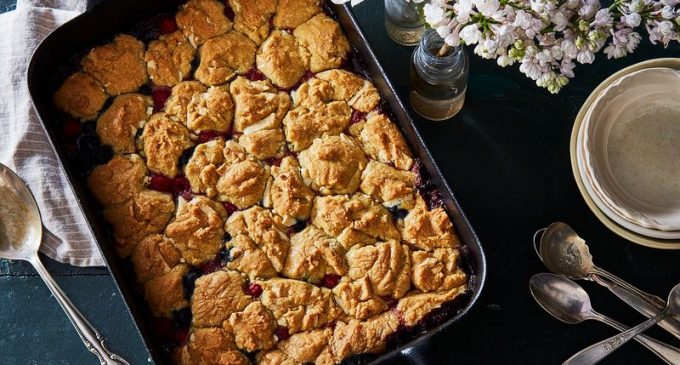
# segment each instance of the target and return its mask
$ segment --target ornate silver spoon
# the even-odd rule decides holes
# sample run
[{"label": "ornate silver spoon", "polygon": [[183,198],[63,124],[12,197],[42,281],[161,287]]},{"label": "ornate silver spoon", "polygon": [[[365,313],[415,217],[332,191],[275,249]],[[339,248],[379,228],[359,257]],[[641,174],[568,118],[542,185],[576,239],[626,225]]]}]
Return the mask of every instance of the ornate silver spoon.
[{"label": "ornate silver spoon", "polygon": [[[574,230],[566,224],[561,222],[556,222],[536,232],[534,236],[534,248],[539,257],[551,272],[574,279],[584,279],[593,281],[607,288],[625,302],[642,314],[649,318],[658,314],[666,305],[664,300],[656,296],[642,291],[614,275],[594,265],[589,249],[584,240],[578,236]],[[680,321],[670,316],[659,323],[661,327],[680,339]]]},{"label": "ornate silver spoon", "polygon": [[[620,331],[626,331],[628,327],[612,319],[593,310],[589,296],[585,290],[573,281],[558,275],[547,273],[541,273],[533,276],[529,283],[531,294],[540,306],[557,319],[565,323],[574,324],[580,323],[586,320],[595,320],[606,324]],[[669,345],[643,335],[633,338],[670,365],[680,364],[680,350]]]},{"label": "ornate silver spoon", "polygon": [[43,265],[38,255],[38,251],[43,237],[43,227],[39,211],[33,195],[25,184],[14,172],[4,165],[0,163],[0,257],[12,260],[23,260],[31,263],[50,290],[65,312],[89,351],[98,356],[102,365],[129,365],[129,363],[119,356],[110,352],[105,346],[103,338],[78,310],[59,287]]},{"label": "ornate silver spoon", "polygon": [[[666,317],[680,314],[680,283],[671,290],[668,299],[668,305],[657,315],[638,325],[607,339],[593,345],[577,353],[564,362],[563,365],[589,365],[597,363],[626,343],[651,327]],[[675,364],[679,364],[676,360]]]}]

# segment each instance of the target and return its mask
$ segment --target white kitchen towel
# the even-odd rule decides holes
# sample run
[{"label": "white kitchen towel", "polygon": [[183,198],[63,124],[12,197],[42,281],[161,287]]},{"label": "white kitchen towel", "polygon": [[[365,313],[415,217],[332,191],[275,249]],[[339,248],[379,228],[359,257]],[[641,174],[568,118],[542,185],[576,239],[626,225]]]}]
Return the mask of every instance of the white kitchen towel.
[{"label": "white kitchen towel", "polygon": [[58,238],[44,240],[41,251],[53,259],[78,266],[100,266],[104,264],[101,255],[77,205],[74,194],[68,184],[64,173],[32,107],[26,83],[26,69],[33,51],[42,39],[57,27],[84,11],[87,0],[18,0],[16,10],[0,15],[0,85],[0,161],[16,171],[29,185],[39,205],[45,227]]}]

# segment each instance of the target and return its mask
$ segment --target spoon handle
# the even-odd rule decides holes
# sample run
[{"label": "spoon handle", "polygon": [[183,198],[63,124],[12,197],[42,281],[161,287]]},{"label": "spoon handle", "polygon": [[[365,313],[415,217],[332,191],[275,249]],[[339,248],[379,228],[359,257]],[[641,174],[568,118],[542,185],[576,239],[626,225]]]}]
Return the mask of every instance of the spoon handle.
[{"label": "spoon handle", "polygon": [[96,355],[99,359],[101,365],[129,365],[129,363],[118,355],[112,353],[105,347],[103,338],[78,310],[60,288],[46,269],[37,254],[28,260],[34,267],[60,305],[75,328],[88,350]]},{"label": "spoon handle", "polygon": [[[674,347],[662,342],[642,334],[641,334],[633,338],[668,364],[673,365],[680,364],[680,349]],[[612,327],[622,332],[630,328],[606,316],[595,314],[594,320],[595,319]]]},{"label": "spoon handle", "polygon": [[[642,291],[614,275],[596,266],[593,271],[592,279],[599,284],[606,287],[618,297],[640,313],[650,318],[656,315],[662,311],[666,304],[664,300],[658,297]],[[658,325],[676,337],[680,340],[680,321],[672,316],[668,316],[663,320]]]},{"label": "spoon handle", "polygon": [[616,335],[592,345],[580,351],[565,361],[562,365],[590,365],[595,364],[606,357],[639,334],[652,327],[666,316],[666,312],[662,312],[654,317],[638,325]]}]

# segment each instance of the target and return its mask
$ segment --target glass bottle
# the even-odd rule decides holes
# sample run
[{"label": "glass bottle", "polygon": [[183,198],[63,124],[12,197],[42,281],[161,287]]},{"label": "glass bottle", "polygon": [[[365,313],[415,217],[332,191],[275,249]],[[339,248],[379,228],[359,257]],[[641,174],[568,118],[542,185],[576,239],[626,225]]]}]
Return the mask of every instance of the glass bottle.
[{"label": "glass bottle", "polygon": [[438,55],[444,45],[444,40],[432,29],[428,29],[423,35],[418,46],[414,51],[411,62],[410,77],[411,89],[409,95],[411,105],[416,112],[425,118],[436,121],[444,120],[452,117],[458,113],[464,104],[469,68],[466,51],[463,46],[451,47],[442,55]]},{"label": "glass bottle", "polygon": [[410,46],[417,45],[425,28],[424,18],[421,15],[424,2],[416,3],[412,0],[385,0],[385,25],[387,33],[394,41],[403,45]]}]

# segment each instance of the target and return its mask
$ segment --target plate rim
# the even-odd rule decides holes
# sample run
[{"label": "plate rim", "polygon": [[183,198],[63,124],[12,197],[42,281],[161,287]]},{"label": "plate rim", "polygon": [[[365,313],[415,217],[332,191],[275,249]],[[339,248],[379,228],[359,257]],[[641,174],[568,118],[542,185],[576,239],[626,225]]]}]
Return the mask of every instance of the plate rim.
[{"label": "plate rim", "polygon": [[590,210],[595,214],[596,218],[610,230],[619,236],[633,243],[652,248],[671,250],[680,250],[680,239],[660,239],[644,236],[624,228],[619,225],[604,214],[591,198],[587,191],[581,178],[578,170],[576,153],[577,149],[577,139],[580,127],[583,122],[585,114],[601,92],[619,78],[633,72],[649,68],[660,67],[665,67],[680,70],[680,58],[674,58],[673,57],[652,59],[640,62],[624,68],[616,72],[607,78],[594,89],[582,105],[574,121],[570,141],[570,158],[572,173],[580,193]]}]

